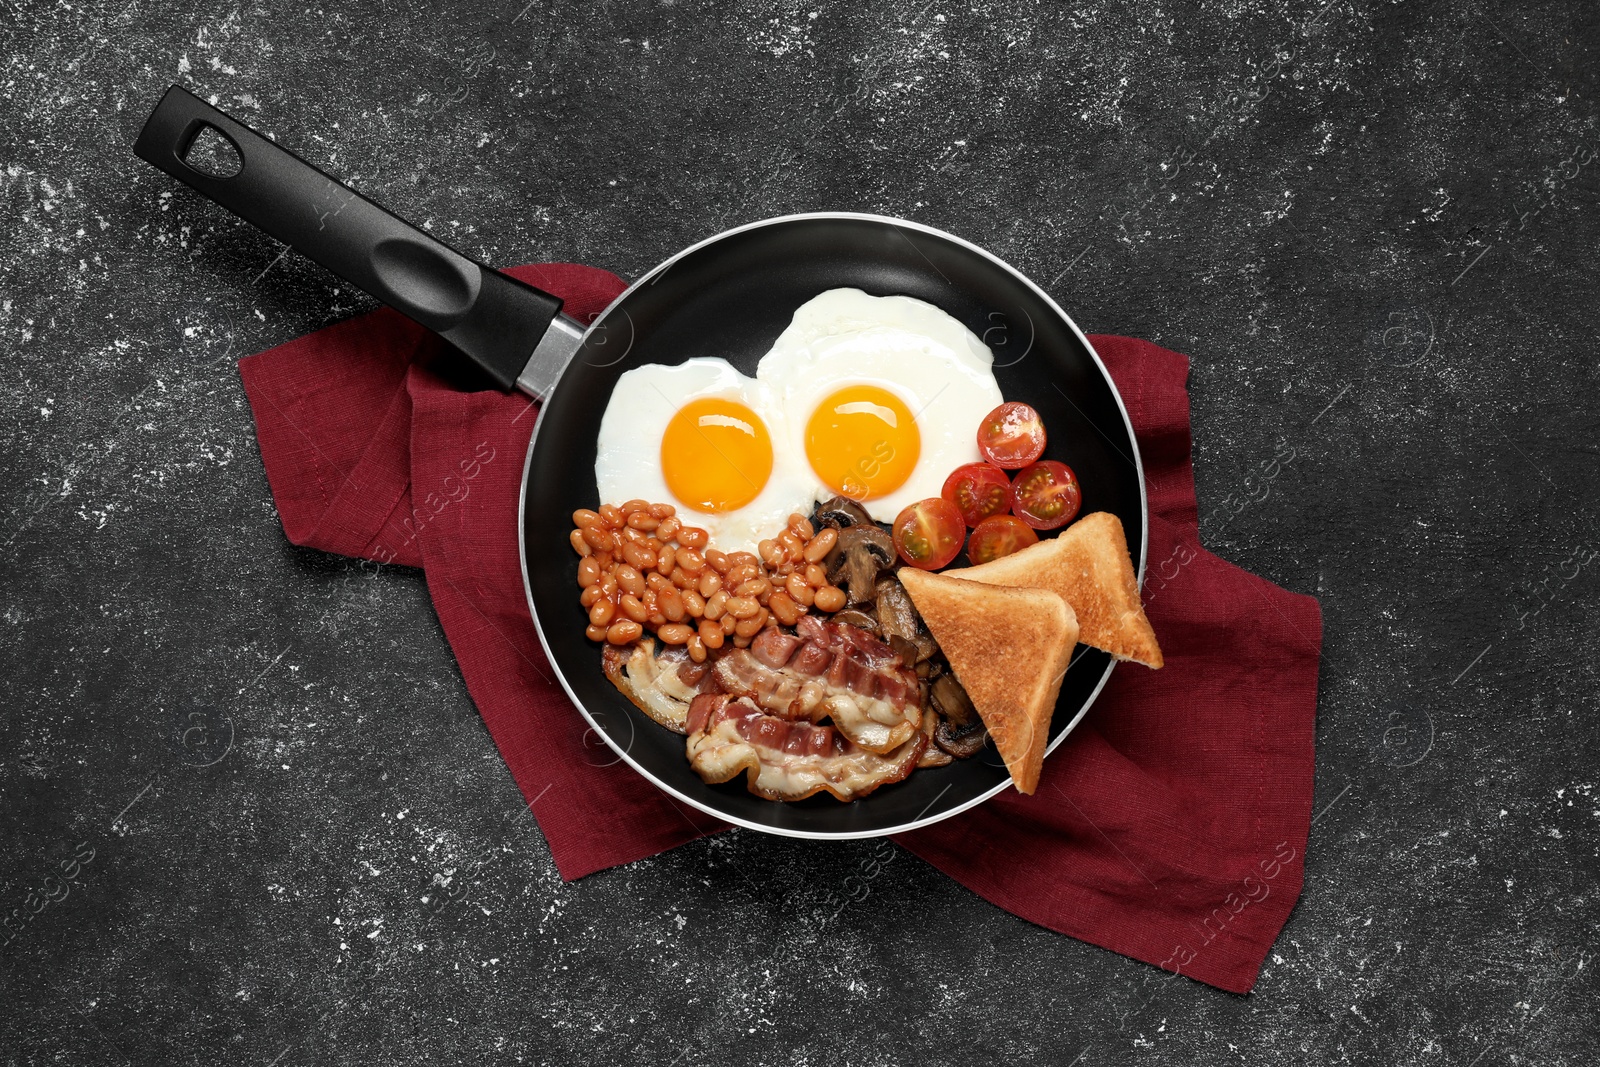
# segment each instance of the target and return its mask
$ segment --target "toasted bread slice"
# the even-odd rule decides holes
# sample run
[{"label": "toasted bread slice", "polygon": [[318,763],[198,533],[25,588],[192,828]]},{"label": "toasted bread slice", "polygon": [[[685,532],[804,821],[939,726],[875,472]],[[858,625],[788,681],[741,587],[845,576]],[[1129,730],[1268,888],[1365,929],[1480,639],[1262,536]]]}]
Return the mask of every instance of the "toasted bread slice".
[{"label": "toasted bread slice", "polygon": [[1020,793],[1031,794],[1038,784],[1054,706],[1079,632],[1076,618],[1065,600],[1050,590],[987,585],[904,567],[897,574],[978,712]]},{"label": "toasted bread slice", "polygon": [[1064,598],[1074,610],[1081,628],[1079,640],[1114,656],[1158,669],[1165,663],[1155,636],[1144,612],[1123,528],[1116,516],[1099,511],[1083,517],[1055,538],[1044,540],[1015,553],[979,566],[945,571],[946,575],[965,580],[1007,586],[1020,586],[1049,589]]}]

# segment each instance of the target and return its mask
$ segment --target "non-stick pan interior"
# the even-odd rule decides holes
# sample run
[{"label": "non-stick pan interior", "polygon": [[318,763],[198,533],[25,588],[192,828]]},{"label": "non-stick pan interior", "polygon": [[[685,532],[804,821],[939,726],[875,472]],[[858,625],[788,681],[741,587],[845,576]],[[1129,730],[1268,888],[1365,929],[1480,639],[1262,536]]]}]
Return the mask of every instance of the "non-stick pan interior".
[{"label": "non-stick pan interior", "polygon": [[[850,285],[876,295],[905,294],[933,303],[964,323],[996,352],[995,373],[1004,397],[1031,403],[1044,417],[1050,437],[1046,457],[1068,462],[1082,481],[1085,508],[1118,514],[1139,567],[1144,528],[1136,449],[1114,391],[1088,347],[1054,307],[1013,271],[971,246],[938,233],[883,219],[847,216],[803,216],[739,229],[691,250],[631,290],[600,322],[544,407],[530,453],[524,503],[524,546],[534,614],[556,669],[602,733],[637,765],[670,791],[731,820],[780,833],[849,836],[886,832],[963,808],[1007,781],[1005,768],[991,746],[972,759],[914,772],[909,779],[847,805],[825,796],[789,804],[761,800],[746,791],[742,777],[722,786],[706,786],[688,766],[683,738],[653,723],[610,685],[601,672],[599,649],[585,638],[574,555],[568,541],[573,509],[598,506],[594,467],[597,431],[615,382],[624,371],[646,363],[676,364],[695,356],[718,356],[749,375],[799,306],[823,290]],[[1097,692],[1111,664],[1108,655],[1081,647],[1063,683],[1052,726],[1052,739],[1068,728]]]}]

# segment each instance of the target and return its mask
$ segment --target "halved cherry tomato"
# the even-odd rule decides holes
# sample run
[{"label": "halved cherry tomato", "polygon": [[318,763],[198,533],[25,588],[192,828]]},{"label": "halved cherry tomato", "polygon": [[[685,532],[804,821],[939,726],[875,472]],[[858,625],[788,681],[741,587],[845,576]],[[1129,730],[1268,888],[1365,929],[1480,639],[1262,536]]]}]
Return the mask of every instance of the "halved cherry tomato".
[{"label": "halved cherry tomato", "polygon": [[1035,529],[1054,529],[1069,523],[1079,511],[1082,500],[1082,491],[1075,474],[1066,464],[1046,459],[1027,467],[1018,473],[1013,482],[1013,514]]},{"label": "halved cherry tomato", "polygon": [[1011,554],[1037,542],[1039,538],[1032,527],[1011,514],[993,516],[984,520],[972,531],[967,548],[968,557],[974,565],[982,564]]},{"label": "halved cherry tomato", "polygon": [[955,469],[944,483],[941,494],[943,498],[954,504],[966,525],[974,527],[988,517],[1009,512],[1012,502],[1010,479],[1004,471],[989,463],[969,463]]},{"label": "halved cherry tomato", "polygon": [[1008,402],[1002,404],[989,413],[980,424],[977,434],[978,447],[986,460],[1004,469],[1013,470],[1023,468],[1036,461],[1043,452],[1046,444],[1046,434],[1041,416],[1029,405],[1019,402]]},{"label": "halved cherry tomato", "polygon": [[900,557],[909,565],[926,570],[935,570],[949,564],[961,550],[966,530],[965,525],[955,505],[941,497],[932,497],[909,506],[899,513],[892,527],[892,538]]}]

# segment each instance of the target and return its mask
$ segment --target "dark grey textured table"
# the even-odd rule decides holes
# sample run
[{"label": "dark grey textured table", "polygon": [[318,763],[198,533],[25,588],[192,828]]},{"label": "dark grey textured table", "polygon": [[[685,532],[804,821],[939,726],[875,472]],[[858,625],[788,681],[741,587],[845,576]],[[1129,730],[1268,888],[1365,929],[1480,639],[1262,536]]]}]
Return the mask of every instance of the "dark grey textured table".
[{"label": "dark grey textured table", "polygon": [[[645,3],[307,6],[0,1],[0,542],[4,543],[0,819],[0,1063],[710,1063],[1593,1064],[1599,1059],[1596,487],[1597,11],[1593,4],[1317,2],[1050,5]],[[461,684],[417,573],[364,574],[353,562],[289,548],[276,522],[233,360],[369,306],[366,299],[133,158],[127,148],[150,104],[176,79],[490,262],[585,260],[628,276],[725,225],[806,209],[857,209],[916,218],[987,245],[1037,278],[1088,330],[1138,335],[1189,353],[1203,540],[1229,560],[1322,600],[1325,619],[1316,809],[1304,895],[1249,998],[1225,994],[1028,925],[882,844],[813,845],[737,832],[564,885]],[[836,883],[884,855],[867,896],[821,928],[775,906],[770,884]],[[466,891],[443,912],[419,903],[442,880]]]}]

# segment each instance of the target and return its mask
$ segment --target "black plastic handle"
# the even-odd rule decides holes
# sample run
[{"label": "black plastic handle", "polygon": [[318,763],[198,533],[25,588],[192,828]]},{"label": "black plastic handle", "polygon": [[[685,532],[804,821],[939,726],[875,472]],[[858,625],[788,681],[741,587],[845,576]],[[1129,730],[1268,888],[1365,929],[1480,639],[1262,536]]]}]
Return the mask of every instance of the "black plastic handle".
[{"label": "black plastic handle", "polygon": [[[561,308],[561,300],[469,258],[409,224],[179,86],[171,86],[153,111],[134,145],[135,154],[431,330],[436,331],[479,366],[503,388],[512,388]],[[218,177],[185,161],[197,136],[209,128],[228,140],[237,153],[242,167],[232,176]]]}]

